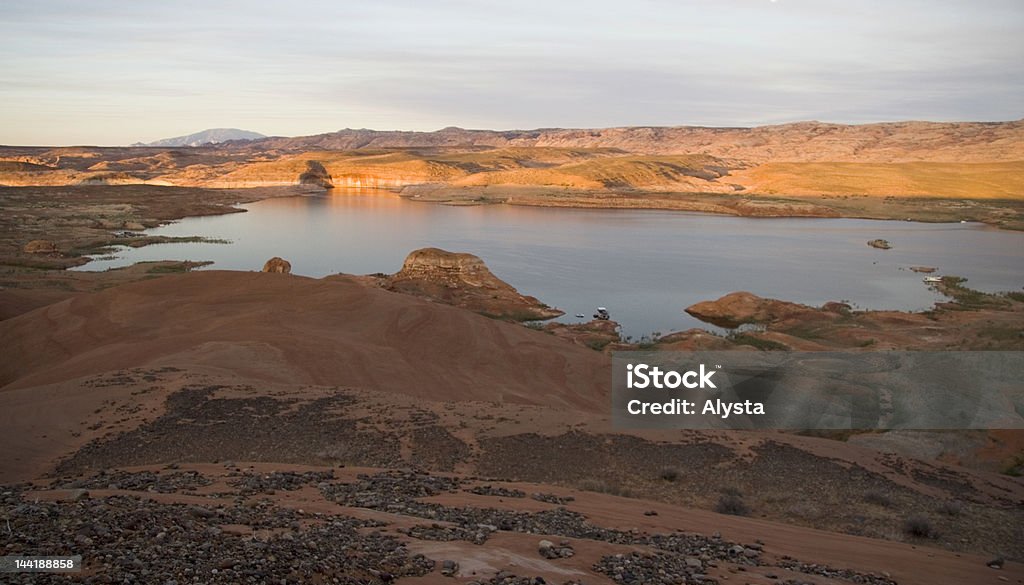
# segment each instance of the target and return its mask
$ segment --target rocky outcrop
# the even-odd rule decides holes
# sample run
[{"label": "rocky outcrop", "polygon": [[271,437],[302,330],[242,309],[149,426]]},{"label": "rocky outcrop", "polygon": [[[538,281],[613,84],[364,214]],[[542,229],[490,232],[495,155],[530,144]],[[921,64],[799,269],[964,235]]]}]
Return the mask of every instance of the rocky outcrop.
[{"label": "rocky outcrop", "polygon": [[595,319],[584,323],[571,323],[553,322],[544,326],[544,331],[567,341],[595,350],[607,352],[614,349],[621,349],[620,325],[616,321]]},{"label": "rocky outcrop", "polygon": [[887,250],[892,248],[891,244],[887,240],[883,239],[875,239],[867,242],[868,246],[879,249]]},{"label": "rocky outcrop", "polygon": [[299,177],[299,184],[306,185],[320,186],[326,189],[333,188],[332,177],[321,162],[311,160],[306,162],[306,169]]},{"label": "rocky outcrop", "polygon": [[496,277],[478,256],[466,253],[456,253],[434,248],[424,248],[411,252],[404,262],[401,270],[395,274],[381,279],[381,285],[390,290],[430,298],[444,303],[469,309],[492,317],[514,321],[544,320],[560,316],[563,312],[549,307],[533,297],[520,294],[514,287]]},{"label": "rocky outcrop", "polygon": [[800,304],[760,297],[749,292],[742,291],[728,294],[714,301],[704,301],[693,305],[685,309],[687,313],[703,321],[724,327],[733,328],[744,324],[773,322],[797,316],[814,314],[820,312],[816,309]]},{"label": "rocky outcrop", "polygon": [[23,250],[25,253],[34,254],[52,254],[59,253],[59,250],[54,242],[48,240],[36,239],[38,240],[33,240],[24,245]]},{"label": "rocky outcrop", "polygon": [[262,272],[269,273],[277,273],[290,274],[291,270],[291,263],[279,257],[273,257],[266,262],[263,267]]}]

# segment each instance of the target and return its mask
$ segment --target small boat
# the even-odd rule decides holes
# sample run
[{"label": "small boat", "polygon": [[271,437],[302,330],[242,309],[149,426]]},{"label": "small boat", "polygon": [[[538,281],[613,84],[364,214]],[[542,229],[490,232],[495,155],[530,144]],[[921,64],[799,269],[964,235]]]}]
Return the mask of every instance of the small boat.
[{"label": "small boat", "polygon": [[926,283],[937,283],[942,282],[942,278],[938,276],[929,276],[922,279]]},{"label": "small boat", "polygon": [[605,307],[597,307],[597,313],[593,314],[594,319],[601,320],[610,320],[610,315],[608,311]]},{"label": "small boat", "polygon": [[585,318],[585,315],[581,313],[577,313],[575,316],[577,317],[575,318]]}]

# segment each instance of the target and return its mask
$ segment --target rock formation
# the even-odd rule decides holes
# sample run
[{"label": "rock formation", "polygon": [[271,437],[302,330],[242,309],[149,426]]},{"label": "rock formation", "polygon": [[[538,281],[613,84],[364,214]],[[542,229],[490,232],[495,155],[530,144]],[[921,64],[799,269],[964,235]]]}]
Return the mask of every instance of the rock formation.
[{"label": "rock formation", "polygon": [[262,272],[269,273],[277,273],[290,274],[291,270],[291,263],[279,257],[273,257],[266,262],[263,267]]},{"label": "rock formation", "polygon": [[816,313],[817,309],[803,305],[779,300],[762,298],[749,292],[740,291],[728,294],[714,301],[704,301],[693,305],[685,309],[687,313],[703,321],[724,327],[733,328],[743,324],[772,322],[800,315]]},{"label": "rock formation", "polygon": [[59,251],[55,243],[51,241],[39,239],[37,240],[33,240],[29,242],[22,248],[25,253],[36,254],[51,254],[58,253]]},{"label": "rock formation", "polygon": [[875,239],[867,242],[868,246],[879,249],[887,250],[892,248],[891,244],[887,240],[883,239]]},{"label": "rock formation", "polygon": [[545,320],[559,316],[564,312],[549,307],[533,297],[520,294],[515,288],[496,277],[478,256],[465,253],[455,253],[435,248],[426,248],[413,251],[408,255],[401,270],[392,276],[383,278],[381,284],[389,290],[430,298],[444,303],[462,307],[496,318],[515,321]]},{"label": "rock formation", "polygon": [[311,160],[306,162],[306,169],[299,177],[299,183],[302,185],[313,185],[322,187],[326,189],[333,188],[332,177],[321,162]]}]

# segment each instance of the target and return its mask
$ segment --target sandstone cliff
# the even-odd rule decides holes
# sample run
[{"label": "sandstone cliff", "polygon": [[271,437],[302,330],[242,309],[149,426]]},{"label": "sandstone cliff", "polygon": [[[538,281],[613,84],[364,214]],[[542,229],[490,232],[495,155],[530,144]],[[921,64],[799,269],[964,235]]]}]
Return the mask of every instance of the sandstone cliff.
[{"label": "sandstone cliff", "polygon": [[382,285],[389,290],[433,299],[443,303],[466,308],[485,315],[506,320],[519,321],[542,320],[561,316],[563,312],[549,307],[533,297],[520,294],[515,288],[496,277],[479,257],[471,254],[450,252],[436,248],[425,248],[411,252],[398,273],[382,279]]}]

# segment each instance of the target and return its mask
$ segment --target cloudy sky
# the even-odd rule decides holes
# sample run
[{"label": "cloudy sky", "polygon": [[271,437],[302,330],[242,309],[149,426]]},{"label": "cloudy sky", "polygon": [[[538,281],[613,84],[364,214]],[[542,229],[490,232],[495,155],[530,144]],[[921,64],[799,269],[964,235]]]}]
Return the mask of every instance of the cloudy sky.
[{"label": "cloudy sky", "polygon": [[564,1],[402,0],[291,2],[184,0],[160,2],[5,0],[0,18],[0,144],[123,144],[185,134],[211,127],[237,127],[274,135],[303,135],[349,128],[433,130],[446,126],[493,129],[643,125],[759,125],[811,119],[852,123],[913,119],[946,120],[1008,120],[1024,118],[1024,0],[676,0]]}]

